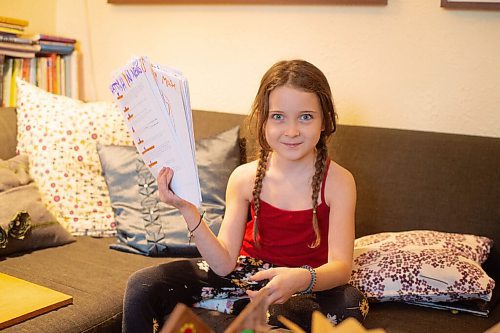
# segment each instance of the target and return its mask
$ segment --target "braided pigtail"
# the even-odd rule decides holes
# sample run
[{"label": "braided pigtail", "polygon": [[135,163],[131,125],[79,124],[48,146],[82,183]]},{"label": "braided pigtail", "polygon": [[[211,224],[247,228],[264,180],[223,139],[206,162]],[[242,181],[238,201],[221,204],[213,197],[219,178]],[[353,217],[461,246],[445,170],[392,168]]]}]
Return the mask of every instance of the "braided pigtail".
[{"label": "braided pigtail", "polygon": [[260,247],[257,237],[258,233],[258,219],[260,208],[260,195],[262,188],[262,182],[266,172],[269,153],[267,150],[261,149],[259,153],[259,159],[256,174],[253,191],[254,213],[255,213],[254,217],[253,238],[255,243],[257,247]]},{"label": "braided pigtail", "polygon": [[308,247],[314,248],[318,247],[321,241],[321,237],[317,215],[318,200],[323,176],[325,172],[328,153],[325,137],[322,135],[317,145],[317,151],[315,165],[315,173],[312,180],[312,196],[313,212],[312,223],[316,238],[314,242]]}]

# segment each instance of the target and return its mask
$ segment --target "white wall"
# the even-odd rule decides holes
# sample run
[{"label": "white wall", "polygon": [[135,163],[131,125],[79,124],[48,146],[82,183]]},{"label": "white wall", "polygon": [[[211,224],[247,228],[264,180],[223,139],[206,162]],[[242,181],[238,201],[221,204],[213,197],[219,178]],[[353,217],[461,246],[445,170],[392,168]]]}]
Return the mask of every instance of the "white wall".
[{"label": "white wall", "polygon": [[339,123],[481,135],[500,137],[500,11],[447,10],[440,8],[440,0],[388,0],[388,6],[311,6],[149,5],[113,5],[104,0],[56,0],[56,31],[62,35],[73,36],[80,40],[84,58],[85,100],[112,100],[107,88],[112,71],[126,63],[134,55],[147,55],[155,62],[176,67],[189,77],[193,108],[247,114],[261,76],[270,65],[279,59],[304,58],[319,66],[330,80],[339,116]]}]

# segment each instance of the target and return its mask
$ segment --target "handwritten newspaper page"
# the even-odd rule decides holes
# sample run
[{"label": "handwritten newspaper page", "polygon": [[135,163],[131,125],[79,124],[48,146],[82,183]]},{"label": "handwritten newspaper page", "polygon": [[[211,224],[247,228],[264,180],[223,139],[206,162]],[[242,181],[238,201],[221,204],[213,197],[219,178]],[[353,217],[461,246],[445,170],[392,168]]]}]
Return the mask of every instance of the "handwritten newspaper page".
[{"label": "handwritten newspaper page", "polygon": [[180,197],[200,208],[201,202],[201,193],[195,155],[194,135],[192,121],[192,117],[187,80],[179,71],[165,67],[151,64],[147,57],[138,57],[131,60],[114,74],[110,89],[125,119],[132,136],[135,145],[145,164],[156,178],[162,167],[167,166],[174,170],[174,176],[171,183],[172,190]]},{"label": "handwritten newspaper page", "polygon": [[[192,153],[192,160],[196,166],[195,144],[192,126],[192,115],[189,96],[188,80],[182,74],[175,69],[163,66],[153,65],[153,74],[155,78],[165,105],[167,106],[167,110],[172,120],[174,129],[178,137],[189,138],[189,141],[183,140],[181,143],[183,151]],[[196,174],[196,178],[199,179],[197,169],[195,168]],[[186,113],[184,110],[190,110]]]}]

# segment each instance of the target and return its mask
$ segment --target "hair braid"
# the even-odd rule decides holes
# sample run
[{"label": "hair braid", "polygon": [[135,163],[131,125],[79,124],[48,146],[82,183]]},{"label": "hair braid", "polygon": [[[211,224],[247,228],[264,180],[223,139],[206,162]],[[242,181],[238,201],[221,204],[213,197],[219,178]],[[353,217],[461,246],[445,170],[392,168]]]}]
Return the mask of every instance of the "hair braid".
[{"label": "hair braid", "polygon": [[321,241],[321,237],[317,215],[318,200],[320,191],[320,187],[322,182],[325,171],[328,153],[325,137],[322,135],[317,145],[317,151],[315,165],[315,173],[312,180],[312,196],[313,212],[312,223],[316,238],[315,241],[308,247],[315,248],[319,245]]},{"label": "hair braid", "polygon": [[254,185],[253,193],[254,211],[254,217],[253,238],[255,243],[257,247],[261,247],[257,238],[258,232],[258,217],[260,209],[260,195],[262,188],[262,182],[266,172],[269,153],[270,152],[264,149],[261,149],[259,153],[259,159],[256,174]]},{"label": "hair braid", "polygon": [[315,93],[318,98],[321,106],[323,125],[322,134],[316,146],[317,150],[315,165],[315,173],[312,180],[313,222],[313,228],[317,238],[309,247],[316,247],[320,244],[321,238],[316,211],[318,204],[318,197],[328,157],[326,141],[336,130],[336,115],[331,90],[326,76],[315,65],[300,59],[280,61],[274,64],[263,76],[253,103],[251,112],[247,123],[250,134],[256,135],[258,143],[261,149],[253,192],[254,210],[254,240],[257,247],[259,245],[257,241],[258,229],[257,221],[260,209],[260,202],[259,198],[271,148],[266,138],[265,131],[267,121],[269,117],[269,96],[274,89],[286,85],[307,92]]}]

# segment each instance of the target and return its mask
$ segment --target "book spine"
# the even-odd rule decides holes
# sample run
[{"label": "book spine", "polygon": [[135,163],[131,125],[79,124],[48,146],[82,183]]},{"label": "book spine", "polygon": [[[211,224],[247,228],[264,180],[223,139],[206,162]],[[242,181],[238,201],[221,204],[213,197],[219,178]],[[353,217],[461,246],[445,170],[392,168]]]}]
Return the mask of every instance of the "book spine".
[{"label": "book spine", "polygon": [[48,70],[49,58],[42,57],[40,58],[41,60],[40,64],[41,66],[41,76],[40,87],[45,90],[48,91]]},{"label": "book spine", "polygon": [[40,88],[41,88],[41,79],[42,73],[41,64],[42,58],[38,57],[39,58],[35,58],[36,62],[36,74],[35,85]]},{"label": "book spine", "polygon": [[79,69],[79,51],[76,51],[72,53],[70,61],[70,67],[71,87],[71,91],[70,96],[75,99],[79,99],[79,75],[78,77]]},{"label": "book spine", "polygon": [[22,58],[14,58],[14,60],[12,76],[11,84],[10,99],[9,105],[13,107],[16,105],[17,91],[17,87],[16,80],[20,75],[21,70],[22,66]]},{"label": "book spine", "polygon": [[57,46],[64,47],[69,47],[74,48],[75,46],[75,44],[73,43],[57,42],[53,41],[39,41],[38,43],[41,45]]},{"label": "book spine", "polygon": [[21,63],[22,63],[22,74],[20,77],[25,81],[29,82],[30,63],[30,59],[23,59]]},{"label": "book spine", "polygon": [[60,80],[59,84],[60,90],[60,95],[66,96],[66,87],[65,80],[66,82],[65,68],[66,66],[64,57],[59,57],[60,64],[59,73]]},{"label": "book spine", "polygon": [[14,18],[2,16],[0,16],[0,22],[5,23],[18,25],[24,27],[28,26],[29,22],[25,20]]},{"label": "book spine", "polygon": [[60,80],[61,82],[60,75],[60,66],[61,68],[60,60],[60,56],[56,54],[55,59],[54,78],[54,87],[53,92],[56,94],[60,94]]},{"label": "book spine", "polygon": [[48,57],[47,58],[47,86],[46,90],[49,92],[53,92],[53,80],[54,82],[53,75],[53,69],[55,66],[55,64],[53,62],[53,58],[54,57],[50,56]]},{"label": "book spine", "polygon": [[65,61],[65,95],[71,98],[71,56],[66,56],[64,57]]},{"label": "book spine", "polygon": [[2,54],[16,58],[32,58],[35,56],[35,52],[27,51],[15,50],[5,49],[1,47],[0,48],[0,54]]},{"label": "book spine", "polygon": [[37,64],[37,60],[36,58],[32,58],[31,60],[30,58],[30,63],[29,82],[34,85],[36,85],[36,80]]},{"label": "book spine", "polygon": [[7,57],[5,63],[4,67],[3,86],[3,100],[2,105],[3,107],[7,107],[11,106],[10,103],[10,94],[12,75],[13,62],[13,58]]},{"label": "book spine", "polygon": [[20,31],[17,29],[10,28],[6,27],[1,27],[0,25],[0,32],[1,32],[9,34],[16,35],[22,34],[22,31]]},{"label": "book spine", "polygon": [[3,103],[3,81],[5,64],[5,60],[6,60],[4,55],[0,54],[0,107]]},{"label": "book spine", "polygon": [[34,42],[33,40],[25,38],[17,37],[16,36],[0,34],[0,42],[4,42],[20,44],[32,45]]},{"label": "book spine", "polygon": [[74,46],[72,45],[67,45],[69,46],[63,45],[54,45],[42,43],[39,44],[40,50],[37,52],[41,54],[46,54],[55,53],[63,55],[71,54],[74,50]]},{"label": "book spine", "polygon": [[53,36],[49,35],[39,34],[40,35],[36,35],[33,39],[40,41],[50,41],[57,42],[68,43],[72,44],[76,43],[76,39],[69,38],[57,36]]},{"label": "book spine", "polygon": [[40,46],[36,45],[21,44],[9,42],[1,42],[0,40],[0,47],[3,49],[8,49],[22,51],[26,51],[35,52],[40,50]]},{"label": "book spine", "polygon": [[19,33],[23,33],[25,29],[21,26],[20,25],[12,24],[8,23],[0,22],[0,27],[10,28],[19,31]]}]

